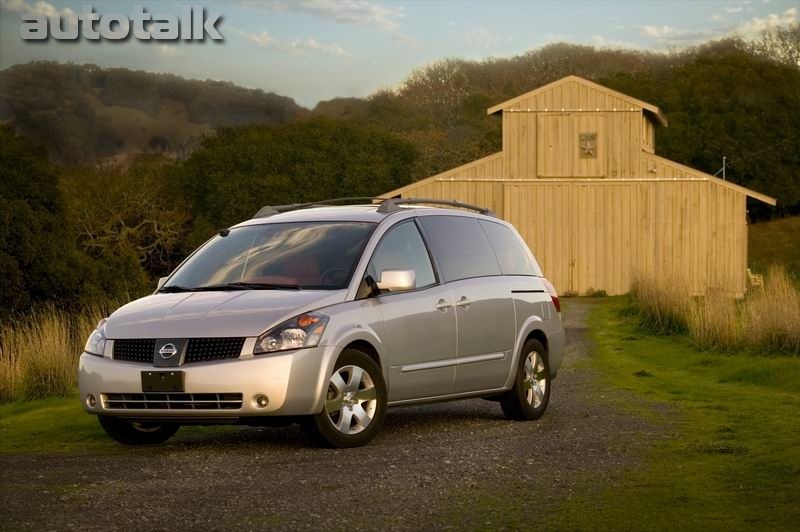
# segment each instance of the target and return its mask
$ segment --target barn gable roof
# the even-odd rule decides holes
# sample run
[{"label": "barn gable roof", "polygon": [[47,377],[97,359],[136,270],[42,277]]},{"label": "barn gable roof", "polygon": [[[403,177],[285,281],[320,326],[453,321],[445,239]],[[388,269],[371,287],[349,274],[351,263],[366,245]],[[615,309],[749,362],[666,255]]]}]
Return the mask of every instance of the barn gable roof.
[{"label": "barn gable roof", "polygon": [[574,75],[570,75],[548,84],[498,104],[487,109],[487,114],[494,114],[505,110],[512,109],[514,105],[564,84],[571,83],[577,83],[627,101],[632,105],[639,107],[649,114],[658,123],[663,126],[668,126],[668,122],[666,118],[658,107],[643,101]]},{"label": "barn gable roof", "polygon": [[[724,180],[712,175],[668,159],[655,155],[651,155],[653,158],[671,166],[679,168],[685,171],[689,174],[693,174],[700,178],[711,182],[715,184],[729,189],[734,190],[747,196],[773,206],[777,205],[777,200],[772,197],[750,189],[732,182]],[[658,178],[662,180],[669,180],[669,178]]]}]

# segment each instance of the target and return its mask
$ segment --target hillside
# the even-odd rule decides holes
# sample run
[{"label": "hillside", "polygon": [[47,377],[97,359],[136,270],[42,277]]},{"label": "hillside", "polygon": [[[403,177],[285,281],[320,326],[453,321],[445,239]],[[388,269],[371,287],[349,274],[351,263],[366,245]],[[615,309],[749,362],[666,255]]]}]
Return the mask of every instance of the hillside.
[{"label": "hillside", "polygon": [[772,221],[752,224],[749,227],[749,237],[748,262],[753,270],[757,273],[764,273],[771,264],[780,264],[785,266],[787,270],[796,275],[800,275],[800,216],[795,216]]},{"label": "hillside", "polygon": [[[17,131],[47,148],[52,160],[70,163],[92,162],[144,152],[165,154],[169,158],[182,158],[197,147],[201,137],[219,127],[252,124],[282,125],[313,116],[347,121],[390,134],[413,145],[418,155],[404,173],[414,181],[499,151],[502,137],[499,117],[485,114],[488,107],[572,73],[661,107],[670,123],[656,132],[656,153],[713,175],[727,157],[727,179],[777,198],[779,215],[800,213],[800,69],[793,57],[800,57],[800,23],[792,29],[793,40],[787,41],[789,55],[737,37],[669,53],[622,50],[558,43],[531,50],[513,57],[478,60],[445,59],[411,72],[399,86],[361,98],[338,98],[320,102],[312,112],[286,97],[240,87],[228,82],[187,80],[173,75],[94,66],[38,62],[15,66],[0,72],[0,122],[10,121]],[[776,210],[755,202],[747,206],[751,219],[769,219]]]},{"label": "hillside", "polygon": [[188,80],[171,74],[158,74],[119,68],[105,69],[92,65],[80,65],[49,62],[34,62],[23,65],[17,65],[0,72],[0,121],[10,121],[19,131],[43,144],[53,159],[64,162],[80,162],[140,152],[159,152],[178,158],[195,146],[201,136],[220,126],[237,126],[253,123],[286,123],[308,114],[307,110],[299,106],[290,98],[257,90],[246,89],[228,82]]}]

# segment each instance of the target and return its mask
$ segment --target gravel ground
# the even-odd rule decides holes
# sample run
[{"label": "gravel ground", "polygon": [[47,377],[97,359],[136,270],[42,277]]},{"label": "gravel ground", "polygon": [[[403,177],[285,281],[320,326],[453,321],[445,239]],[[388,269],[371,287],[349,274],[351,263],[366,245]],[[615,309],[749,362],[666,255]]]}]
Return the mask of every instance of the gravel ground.
[{"label": "gravel ground", "polygon": [[205,530],[239,529],[397,529],[534,527],[543,512],[551,512],[578,488],[610,486],[627,467],[635,467],[643,448],[664,431],[626,414],[613,405],[625,399],[622,393],[601,391],[594,374],[581,360],[593,356],[593,347],[586,333],[587,302],[570,301],[564,315],[568,343],[565,361],[554,384],[548,413],[538,422],[519,423],[505,420],[498,404],[479,399],[389,410],[383,432],[369,446],[348,450],[325,450],[310,447],[299,428],[228,428],[208,433],[180,433],[162,447],[125,449],[113,455],[21,455],[0,457],[0,529],[162,530],[189,527]]}]

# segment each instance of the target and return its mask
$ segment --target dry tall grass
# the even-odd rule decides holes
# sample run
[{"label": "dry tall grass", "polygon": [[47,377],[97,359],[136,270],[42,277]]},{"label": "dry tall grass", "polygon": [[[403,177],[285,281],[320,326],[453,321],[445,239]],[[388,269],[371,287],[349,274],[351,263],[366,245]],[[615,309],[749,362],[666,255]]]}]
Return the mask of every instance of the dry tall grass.
[{"label": "dry tall grass", "polygon": [[75,390],[77,361],[86,340],[102,315],[100,311],[89,311],[73,317],[53,308],[45,308],[34,312],[25,318],[14,319],[0,325],[0,403],[18,400],[70,394]]},{"label": "dry tall grass", "polygon": [[724,351],[732,351],[740,347],[741,337],[741,321],[739,317],[739,304],[736,299],[724,294],[710,294],[701,298],[697,298],[691,302],[688,317],[688,333],[701,348],[708,349],[716,349]]},{"label": "dry tall grass", "polygon": [[692,302],[687,283],[682,282],[678,279],[649,277],[639,274],[635,274],[631,292],[637,304],[642,324],[648,328],[661,333],[675,332],[682,333],[688,331],[688,319]]},{"label": "dry tall grass", "polygon": [[776,351],[789,353],[800,354],[800,291],[784,268],[770,267],[765,278],[764,289],[756,291],[748,298],[744,307],[744,340],[747,345],[756,349],[762,346],[768,346]]},{"label": "dry tall grass", "polygon": [[766,275],[764,287],[751,290],[743,300],[737,300],[729,295],[714,293],[695,298],[684,289],[689,284],[676,279],[664,279],[638,276],[634,283],[632,294],[643,326],[657,332],[687,334],[702,348],[729,351],[748,349],[754,353],[800,354],[800,289],[783,267],[771,267]]}]

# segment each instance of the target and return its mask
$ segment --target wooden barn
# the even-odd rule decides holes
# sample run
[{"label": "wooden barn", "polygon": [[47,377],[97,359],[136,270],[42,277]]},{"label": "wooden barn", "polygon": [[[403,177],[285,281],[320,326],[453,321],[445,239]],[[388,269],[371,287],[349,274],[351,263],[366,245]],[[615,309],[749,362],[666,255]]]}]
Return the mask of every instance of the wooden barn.
[{"label": "wooden barn", "polygon": [[604,290],[610,295],[628,293],[635,272],[686,280],[695,294],[717,289],[730,294],[743,294],[747,283],[747,240],[746,197],[751,197],[775,206],[775,199],[656,155],[656,128],[668,126],[666,118],[657,107],[576,76],[570,76],[489,108],[488,114],[502,114],[502,151],[386,193],[383,197],[413,197],[457,200],[488,207],[516,226],[534,252],[544,272],[560,292],[584,294],[591,290]]}]

